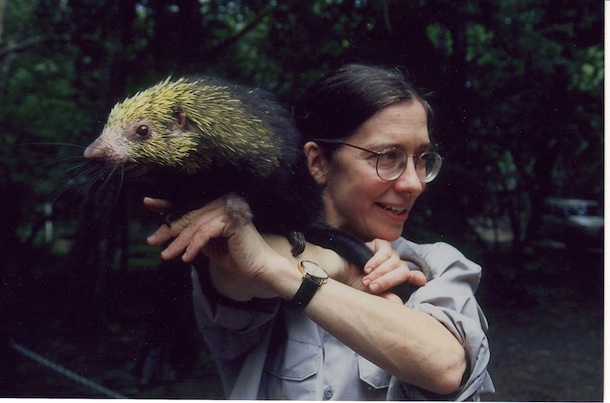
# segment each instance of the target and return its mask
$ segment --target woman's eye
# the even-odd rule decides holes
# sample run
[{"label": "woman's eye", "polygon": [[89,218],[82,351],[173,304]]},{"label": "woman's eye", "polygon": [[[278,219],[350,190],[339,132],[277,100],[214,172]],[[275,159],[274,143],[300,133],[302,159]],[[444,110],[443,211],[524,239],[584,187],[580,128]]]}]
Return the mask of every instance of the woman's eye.
[{"label": "woman's eye", "polygon": [[399,150],[389,150],[384,152],[379,159],[379,167],[385,169],[392,168],[399,164],[403,162],[405,154]]},{"label": "woman's eye", "polygon": [[395,150],[390,150],[392,151],[386,151],[384,154],[384,159],[388,160],[389,161],[395,161],[399,159],[400,158],[400,154],[399,152]]}]

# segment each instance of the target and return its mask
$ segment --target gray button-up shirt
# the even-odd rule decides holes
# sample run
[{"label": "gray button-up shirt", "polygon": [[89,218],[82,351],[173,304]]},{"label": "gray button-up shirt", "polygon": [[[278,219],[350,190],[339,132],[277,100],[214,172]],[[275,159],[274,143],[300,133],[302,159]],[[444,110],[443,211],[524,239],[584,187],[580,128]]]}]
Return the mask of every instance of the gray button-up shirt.
[{"label": "gray button-up shirt", "polygon": [[486,336],[487,322],[474,296],[481,274],[481,267],[467,259],[456,249],[445,243],[418,245],[401,238],[392,244],[399,254],[417,255],[428,264],[432,273],[432,280],[412,293],[405,305],[432,315],[450,330],[465,348],[468,360],[468,370],[460,389],[452,395],[440,396],[400,381],[353,351],[302,314],[297,314],[278,299],[239,303],[219,297],[206,279],[201,279],[197,271],[193,270],[193,295],[198,325],[216,359],[227,397],[239,399],[330,400],[425,400],[429,399],[478,400],[481,393],[495,391],[487,370],[490,352]]}]

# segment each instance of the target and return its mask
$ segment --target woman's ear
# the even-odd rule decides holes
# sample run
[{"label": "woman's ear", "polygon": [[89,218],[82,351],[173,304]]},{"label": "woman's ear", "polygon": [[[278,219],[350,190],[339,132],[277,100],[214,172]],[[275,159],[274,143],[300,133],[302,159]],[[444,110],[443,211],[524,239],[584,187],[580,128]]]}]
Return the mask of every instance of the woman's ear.
[{"label": "woman's ear", "polygon": [[304,146],[304,152],[306,156],[309,171],[319,185],[324,186],[326,185],[330,169],[330,162],[321,148],[314,141],[309,141]]}]

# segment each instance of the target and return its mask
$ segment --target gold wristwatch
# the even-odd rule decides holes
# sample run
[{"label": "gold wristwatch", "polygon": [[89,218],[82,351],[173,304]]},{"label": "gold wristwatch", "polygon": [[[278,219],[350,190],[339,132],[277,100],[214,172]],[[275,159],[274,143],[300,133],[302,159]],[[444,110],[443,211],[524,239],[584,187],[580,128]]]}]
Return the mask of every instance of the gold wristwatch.
[{"label": "gold wristwatch", "polygon": [[319,265],[314,262],[306,260],[302,260],[297,266],[303,275],[303,280],[300,287],[290,302],[290,305],[300,312],[304,309],[311,300],[320,286],[328,281],[329,276]]}]

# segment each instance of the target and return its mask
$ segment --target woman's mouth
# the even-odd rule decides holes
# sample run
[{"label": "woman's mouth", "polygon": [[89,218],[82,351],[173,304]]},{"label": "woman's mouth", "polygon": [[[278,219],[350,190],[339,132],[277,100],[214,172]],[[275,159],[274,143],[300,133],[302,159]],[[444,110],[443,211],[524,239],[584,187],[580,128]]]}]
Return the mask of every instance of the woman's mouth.
[{"label": "woman's mouth", "polygon": [[392,218],[396,220],[405,220],[408,214],[408,208],[394,206],[380,203],[375,203],[375,205],[379,207],[387,214]]}]

